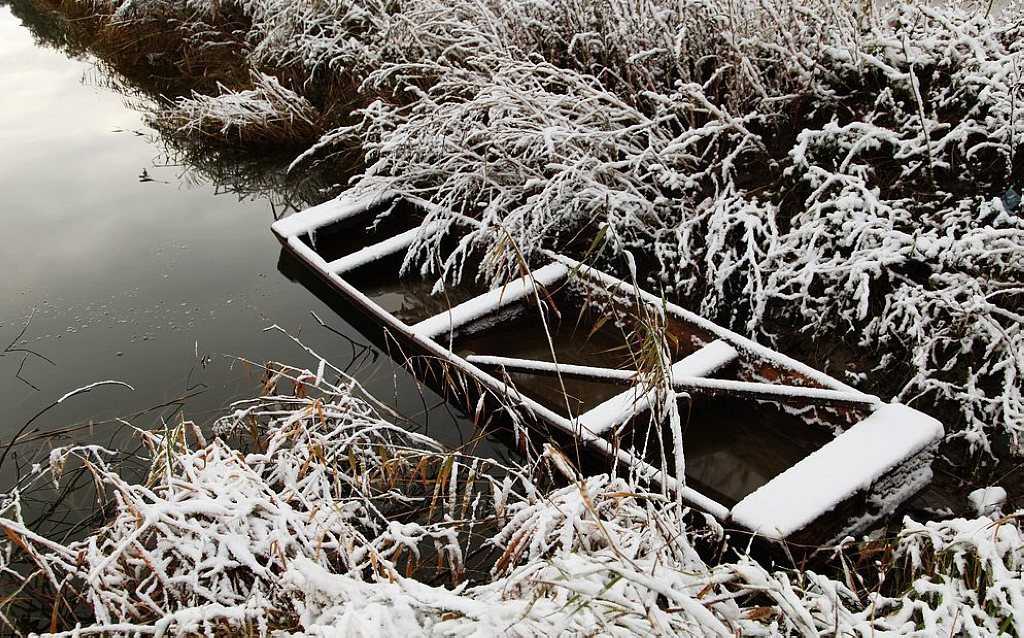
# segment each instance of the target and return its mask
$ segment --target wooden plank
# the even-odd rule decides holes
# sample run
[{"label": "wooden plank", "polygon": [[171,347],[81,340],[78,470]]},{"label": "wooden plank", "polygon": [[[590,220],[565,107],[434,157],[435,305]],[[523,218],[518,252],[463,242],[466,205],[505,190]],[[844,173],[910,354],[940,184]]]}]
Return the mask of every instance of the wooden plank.
[{"label": "wooden plank", "polygon": [[270,228],[282,241],[286,241],[289,237],[300,235],[337,222],[346,219],[364,214],[389,201],[395,196],[391,192],[380,195],[367,195],[354,197],[344,196],[320,204],[283,218],[273,223]]},{"label": "wooden plank", "polygon": [[328,263],[328,269],[336,274],[342,274],[409,248],[421,233],[428,233],[433,232],[431,228],[416,227],[372,245],[366,247]]},{"label": "wooden plank", "polygon": [[876,396],[856,391],[851,392],[822,388],[812,388],[799,386],[781,385],[722,379],[712,379],[697,377],[674,377],[673,386],[677,389],[700,395],[715,396],[721,395],[760,400],[766,400],[784,403],[812,403],[825,406],[864,406],[874,408],[882,405],[882,401]]},{"label": "wooden plank", "polygon": [[546,375],[559,375],[582,378],[599,381],[618,382],[631,382],[637,379],[638,372],[634,370],[629,370],[570,364],[558,363],[541,360],[525,359],[510,357],[482,355],[470,355],[466,359],[473,364],[485,367],[501,367],[510,370]]},{"label": "wooden plank", "polygon": [[[634,386],[605,401],[579,416],[580,425],[595,433],[602,434],[631,421],[640,414],[649,410],[655,398],[653,391],[638,386]],[[735,360],[738,355],[735,349],[723,341],[717,339],[672,365],[672,375],[677,376],[705,376],[712,373]]]},{"label": "wooden plank", "polygon": [[739,356],[737,350],[727,342],[719,339],[711,342],[672,365],[671,371],[674,378],[679,377],[705,377],[711,374],[736,360]]},{"label": "wooden plank", "polygon": [[[773,538],[788,538],[812,524],[823,515],[838,508],[844,501],[866,491],[908,460],[926,451],[943,436],[943,427],[937,420],[911,408],[898,404],[889,404],[881,408],[749,495],[732,508],[731,516],[734,521],[759,534]],[[903,499],[894,499],[888,506],[893,507]],[[908,482],[922,477],[908,477]]]},{"label": "wooden plank", "polygon": [[421,337],[432,338],[445,334],[496,311],[501,308],[524,299],[534,294],[538,286],[549,287],[564,279],[570,270],[562,264],[548,264],[502,287],[490,291],[456,306],[445,312],[422,321],[412,327],[413,332]]},{"label": "wooden plank", "polygon": [[[876,407],[883,404],[878,397],[858,392],[846,392],[829,389],[782,385],[689,376],[673,377],[672,382],[675,389],[706,396],[724,396],[789,403]],[[487,367],[500,367],[510,370],[549,375],[561,375],[597,381],[616,382],[630,382],[637,378],[637,371],[613,369],[589,366],[558,364],[552,362],[504,357],[472,355],[466,359],[476,365]]]}]

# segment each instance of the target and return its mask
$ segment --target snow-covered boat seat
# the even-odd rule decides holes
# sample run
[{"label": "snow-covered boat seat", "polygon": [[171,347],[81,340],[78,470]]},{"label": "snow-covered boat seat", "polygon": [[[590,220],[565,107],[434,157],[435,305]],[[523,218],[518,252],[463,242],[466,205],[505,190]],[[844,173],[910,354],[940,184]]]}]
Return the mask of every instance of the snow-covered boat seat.
[{"label": "snow-covered boat seat", "polygon": [[[731,509],[731,519],[743,527],[767,537],[797,542],[803,537],[820,542],[824,539],[814,533],[821,518],[846,517],[843,505],[853,502],[873,519],[889,514],[910,495],[920,490],[932,476],[928,468],[935,447],[944,434],[941,422],[918,411],[900,404],[887,404],[749,495]],[[845,535],[845,530],[839,530],[833,541]],[[856,521],[851,521],[850,529],[857,529]]]}]

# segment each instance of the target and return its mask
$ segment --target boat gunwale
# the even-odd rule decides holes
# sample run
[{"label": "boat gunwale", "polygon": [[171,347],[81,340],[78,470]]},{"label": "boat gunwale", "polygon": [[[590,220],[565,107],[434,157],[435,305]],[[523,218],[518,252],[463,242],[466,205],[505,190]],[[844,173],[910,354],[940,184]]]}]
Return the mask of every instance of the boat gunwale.
[{"label": "boat gunwale", "polygon": [[[427,355],[454,366],[510,409],[525,411],[525,416],[539,419],[581,442],[588,448],[616,462],[629,466],[652,482],[676,493],[683,502],[709,513],[723,522],[734,522],[731,508],[676,479],[630,451],[603,437],[608,428],[595,433],[583,425],[584,417],[590,410],[568,418],[546,407],[486,370],[454,352],[451,346],[452,330],[425,335],[386,310],[332,269],[329,262],[298,238],[302,235],[336,222],[370,212],[400,197],[410,204],[428,209],[439,207],[418,198],[389,193],[344,197],[290,216],[273,224],[272,230],[282,243],[326,281],[384,327],[395,331]],[[768,363],[822,386],[823,393],[846,397],[870,414],[887,404],[878,397],[858,390],[823,372],[767,347],[614,276],[566,256],[545,249],[543,257],[567,267],[567,274],[557,279],[558,284],[578,277],[595,289],[610,295],[622,294],[647,304],[654,304],[681,323],[704,331],[749,357]],[[639,396],[651,391],[640,382],[623,387]],[[417,323],[435,322],[452,311],[450,309]],[[488,309],[481,317],[501,311],[507,306],[498,305]],[[368,250],[391,239],[386,238],[361,250]],[[473,298],[471,302],[494,292],[495,288]],[[794,388],[810,390],[819,388],[789,384]],[[448,336],[449,346],[445,347],[439,339]],[[832,510],[823,510],[818,517],[825,517]],[[802,457],[807,460],[815,455],[816,451]],[[788,384],[764,384],[784,387]],[[772,540],[785,541],[781,536]]]}]

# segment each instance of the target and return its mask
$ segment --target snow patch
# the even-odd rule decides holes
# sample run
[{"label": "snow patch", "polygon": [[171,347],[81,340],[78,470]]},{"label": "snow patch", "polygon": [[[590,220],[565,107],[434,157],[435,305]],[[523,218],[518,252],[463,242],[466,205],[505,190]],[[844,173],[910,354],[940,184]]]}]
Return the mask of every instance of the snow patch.
[{"label": "snow patch", "polygon": [[415,334],[428,338],[433,338],[476,320],[503,307],[521,300],[533,294],[538,286],[545,287],[552,286],[568,276],[569,270],[564,264],[548,264],[500,288],[495,289],[459,305],[446,312],[427,319],[412,327]]},{"label": "snow patch", "polygon": [[[635,386],[596,406],[579,417],[580,425],[597,434],[601,434],[626,423],[637,415],[648,410],[654,398],[654,393],[639,386]],[[671,377],[694,377],[705,376],[726,365],[737,358],[738,354],[734,347],[723,341],[717,339],[672,365],[670,371]]]},{"label": "snow patch", "polygon": [[879,478],[937,442],[943,435],[942,425],[936,420],[914,409],[898,404],[890,404],[882,407],[821,448],[740,501],[730,513],[734,521],[760,534],[774,538],[784,538],[800,530],[857,492],[870,488]]},{"label": "snow patch", "polygon": [[1004,488],[996,486],[991,486],[972,491],[968,496],[969,501],[978,515],[979,516],[988,516],[998,514],[1007,501],[1007,493]]},{"label": "snow patch", "polygon": [[333,223],[365,213],[390,198],[388,194],[362,192],[358,194],[346,193],[337,198],[312,207],[275,222],[271,226],[272,231],[280,238],[285,239],[311,231]]}]

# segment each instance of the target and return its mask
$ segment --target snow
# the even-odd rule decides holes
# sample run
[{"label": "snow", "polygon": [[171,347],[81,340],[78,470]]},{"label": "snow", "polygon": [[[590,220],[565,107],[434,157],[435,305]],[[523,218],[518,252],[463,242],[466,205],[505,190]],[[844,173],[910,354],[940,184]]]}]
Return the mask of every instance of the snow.
[{"label": "snow", "polygon": [[285,239],[306,233],[339,221],[365,213],[388,199],[388,195],[375,194],[355,196],[343,195],[289,216],[275,222],[271,225],[271,229],[278,237]]},{"label": "snow", "polygon": [[326,275],[335,275],[327,267],[327,263],[321,256],[308,246],[296,235],[292,235],[287,238],[287,245],[298,255],[313,267],[319,272]]},{"label": "snow", "polygon": [[129,384],[118,380],[106,380],[91,383],[68,392],[61,396],[55,403],[59,404],[72,397],[81,394],[89,392],[96,388],[106,386],[121,386],[134,392],[135,388]]},{"label": "snow", "polygon": [[[336,274],[342,274],[406,249],[410,246],[423,234],[430,234],[436,231],[436,225],[426,224],[426,225],[411,229],[372,245],[368,246],[328,263],[327,268]],[[399,276],[396,271],[395,276]]]},{"label": "snow", "polygon": [[709,343],[677,362],[671,366],[671,374],[672,378],[683,377],[704,377],[727,365],[737,359],[739,354],[735,348],[727,342],[719,339]]},{"label": "snow", "polygon": [[596,435],[602,435],[616,427],[627,423],[632,419],[648,410],[651,402],[653,393],[640,386],[633,386],[625,391],[612,397],[582,414],[578,417],[579,425]]},{"label": "snow", "polygon": [[742,500],[731,510],[732,521],[770,538],[785,538],[827,513],[855,493],[868,489],[885,474],[938,442],[943,434],[942,425],[936,420],[918,411],[899,404],[889,404],[881,407],[867,417]]},{"label": "snow", "polygon": [[610,382],[635,380],[637,371],[583,365],[571,364],[538,360],[486,355],[471,355],[466,358],[472,364],[485,367],[499,367],[517,371],[554,374],[563,374],[567,376],[580,376],[597,380],[606,380]]},{"label": "snow", "polygon": [[543,266],[520,278],[459,305],[441,314],[429,318],[413,326],[413,331],[418,335],[428,338],[435,338],[441,334],[446,333],[534,294],[538,287],[550,287],[567,277],[570,271],[565,265],[556,263]]},{"label": "snow", "polygon": [[967,497],[978,516],[988,516],[998,514],[1007,501],[1007,493],[1004,488],[997,486],[989,486],[972,491]]},{"label": "snow", "polygon": [[[595,434],[603,434],[616,427],[624,424],[637,415],[648,410],[654,397],[654,393],[639,386],[635,386],[609,399],[579,416],[580,425]],[[739,353],[725,341],[715,340],[670,366],[673,379],[677,376],[692,377],[707,375],[735,360]]]},{"label": "snow", "polygon": [[218,95],[206,95],[194,92],[189,97],[181,96],[160,112],[156,120],[157,127],[176,136],[197,140],[226,138],[244,144],[264,144],[316,136],[321,130],[317,122],[319,116],[316,108],[302,95],[282,85],[275,76],[255,71],[250,71],[250,89],[234,90],[218,83]]}]

